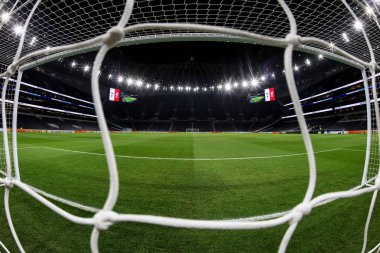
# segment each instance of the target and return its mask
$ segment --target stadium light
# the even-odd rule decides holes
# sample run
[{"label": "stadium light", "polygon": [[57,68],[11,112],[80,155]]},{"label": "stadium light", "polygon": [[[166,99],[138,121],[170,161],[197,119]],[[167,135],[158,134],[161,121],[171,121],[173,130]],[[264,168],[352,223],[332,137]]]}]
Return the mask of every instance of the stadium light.
[{"label": "stadium light", "polygon": [[23,27],[20,25],[16,25],[14,28],[14,33],[17,35],[21,35],[23,31]]},{"label": "stadium light", "polygon": [[108,79],[111,79],[112,78],[112,74],[109,74]]},{"label": "stadium light", "polygon": [[257,79],[253,78],[251,81],[251,85],[254,86],[258,86],[259,83]]},{"label": "stadium light", "polygon": [[305,62],[307,66],[310,66],[311,65],[311,61],[308,59],[307,58]]},{"label": "stadium light", "polygon": [[182,86],[178,86],[178,90],[181,91],[183,90],[183,87]]},{"label": "stadium light", "polygon": [[89,71],[90,68],[87,64],[84,68],[84,72],[85,72]]},{"label": "stadium light", "polygon": [[136,83],[137,86],[141,86],[143,84],[142,80],[137,80]]},{"label": "stadium light", "polygon": [[296,65],[295,64],[294,69],[296,72],[299,70],[299,67]]},{"label": "stadium light", "polygon": [[266,79],[266,78],[263,74],[263,77],[262,75],[260,79],[263,81],[267,80]]},{"label": "stadium light", "polygon": [[242,87],[247,87],[248,86],[248,82],[244,81],[242,83]]},{"label": "stadium light", "polygon": [[224,87],[226,91],[230,91],[231,89],[231,84],[227,83],[226,83]]},{"label": "stadium light", "polygon": [[170,86],[170,90],[174,90],[174,86]]},{"label": "stadium light", "polygon": [[76,65],[76,62],[74,60],[71,64],[71,66],[73,69]]},{"label": "stadium light", "polygon": [[147,88],[149,89],[151,86],[151,84],[147,84],[146,87]]},{"label": "stadium light", "polygon": [[120,84],[123,80],[123,76],[119,76],[117,80],[118,80],[118,81]]},{"label": "stadium light", "polygon": [[365,6],[367,7],[365,9],[367,14],[369,15],[373,15],[374,13],[373,9],[369,6]]},{"label": "stadium light", "polygon": [[188,86],[186,86],[185,90],[188,91],[190,91],[191,88]]},{"label": "stadium light", "polygon": [[50,48],[52,47],[48,46],[44,49],[48,51],[49,49],[50,51]]},{"label": "stadium light", "polygon": [[356,19],[354,26],[354,28],[358,31],[362,29],[363,27],[363,25],[361,21],[357,20]]},{"label": "stadium light", "polygon": [[130,85],[132,85],[134,81],[132,78],[128,78],[127,80],[127,84]]},{"label": "stadium light", "polygon": [[10,13],[6,12],[3,12],[1,16],[1,19],[3,23],[7,23],[9,21],[10,17]]},{"label": "stadium light", "polygon": [[318,57],[321,61],[324,57],[322,54],[319,54]]},{"label": "stadium light", "polygon": [[275,73],[272,73],[271,76],[273,78],[275,78]]},{"label": "stadium light", "polygon": [[203,91],[207,91],[207,88],[205,87],[204,86]]},{"label": "stadium light", "polygon": [[98,71],[98,75],[101,75],[101,71],[99,69]]},{"label": "stadium light", "polygon": [[330,42],[330,45],[332,51],[335,45],[334,43]]},{"label": "stadium light", "polygon": [[217,88],[219,90],[223,89],[222,88],[222,85],[218,85]]},{"label": "stadium light", "polygon": [[160,86],[157,84],[155,84],[154,87],[155,90],[158,90]]},{"label": "stadium light", "polygon": [[34,46],[37,40],[36,37],[33,37],[30,43],[28,43],[32,46]]},{"label": "stadium light", "polygon": [[235,81],[233,85],[236,89],[238,87],[238,83],[236,82]]},{"label": "stadium light", "polygon": [[349,40],[348,35],[344,32],[342,35],[342,36],[345,41],[345,42],[349,42]]}]

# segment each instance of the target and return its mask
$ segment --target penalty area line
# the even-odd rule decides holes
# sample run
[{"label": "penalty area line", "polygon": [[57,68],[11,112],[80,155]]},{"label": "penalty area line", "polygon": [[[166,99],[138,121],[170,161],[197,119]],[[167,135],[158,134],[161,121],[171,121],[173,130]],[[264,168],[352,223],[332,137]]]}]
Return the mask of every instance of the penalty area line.
[{"label": "penalty area line", "polygon": [[[148,160],[163,160],[186,161],[215,161],[238,160],[243,160],[266,159],[287,157],[302,156],[308,153],[304,152],[302,153],[285,154],[279,155],[262,156],[240,157],[214,158],[186,158],[164,157],[151,157],[139,156],[119,155],[115,154],[115,157],[135,159]],[[18,148],[19,149],[42,149],[40,148],[46,149],[74,153],[90,155],[105,156],[105,154],[101,153],[82,151],[72,150],[68,149],[56,148],[44,146],[32,146],[28,147]],[[330,149],[319,151],[314,152],[314,154],[330,152],[342,150],[345,149],[339,148]]]}]

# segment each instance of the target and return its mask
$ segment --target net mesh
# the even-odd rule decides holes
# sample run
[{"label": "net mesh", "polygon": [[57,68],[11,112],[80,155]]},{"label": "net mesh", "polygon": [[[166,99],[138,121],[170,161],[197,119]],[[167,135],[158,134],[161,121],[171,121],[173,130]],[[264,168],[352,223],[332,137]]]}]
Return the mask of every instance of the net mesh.
[{"label": "net mesh", "polygon": [[[218,1],[204,0],[181,1],[167,0],[144,0],[136,1],[133,12],[129,21],[129,25],[148,23],[189,23],[209,25],[232,28],[275,37],[286,37],[290,27],[286,16],[280,4],[276,0],[265,1],[227,0]],[[103,34],[111,27],[116,25],[121,16],[126,1],[43,1],[38,7],[30,22],[31,29],[27,33],[22,55],[25,55],[37,49],[75,43],[87,40]],[[341,1],[288,1],[287,3],[297,22],[298,34],[304,37],[313,36],[333,43],[347,52],[361,59],[369,61],[369,53],[361,33],[356,31],[354,21],[350,13]],[[15,1],[7,1],[1,9],[1,13],[11,13],[8,21],[2,25],[0,32],[0,42],[3,46],[0,50],[0,62],[10,64],[16,51],[18,38],[15,28],[24,24],[30,11],[33,7],[34,2],[30,1],[14,6]],[[375,42],[380,39],[376,25],[369,13],[364,11],[355,1],[349,1],[353,9],[365,27],[371,42]],[[168,37],[175,36],[186,31],[172,29],[168,31],[145,29],[137,32],[129,33],[125,38],[141,38],[146,36],[161,37]],[[373,13],[377,13],[373,1],[366,4],[372,7]],[[346,33],[349,43],[341,36]],[[379,50],[375,49],[375,54],[379,54]]]},{"label": "net mesh", "polygon": [[[373,87],[370,82],[369,92],[371,101],[371,141],[370,145],[369,162],[368,168],[367,179],[369,181],[377,176],[379,170],[380,162],[379,164],[380,158],[379,147],[378,128],[376,122],[376,112],[374,104],[375,103],[373,95],[372,91]],[[380,80],[379,81],[379,77],[376,77],[376,85],[374,89],[378,95],[379,88],[378,84]],[[367,70],[367,75],[371,81],[370,74]],[[375,183],[372,180],[371,184]]]},{"label": "net mesh", "polygon": [[[90,47],[99,50],[92,68],[92,90],[97,117],[108,165],[110,180],[108,196],[101,210],[93,210],[97,213],[90,218],[75,215],[62,209],[13,175],[17,174],[17,167],[12,168],[11,156],[12,152],[10,140],[4,138],[1,164],[7,173],[0,181],[5,187],[5,206],[8,223],[15,241],[20,251],[25,252],[13,225],[8,200],[12,187],[18,187],[57,214],[74,223],[94,226],[90,241],[92,252],[98,252],[98,240],[101,233],[117,222],[135,222],[174,227],[206,229],[262,229],[290,223],[279,246],[278,252],[285,252],[289,242],[300,221],[317,206],[342,198],[348,198],[374,192],[364,232],[363,251],[368,251],[366,247],[368,228],[371,218],[377,192],[380,188],[380,179],[378,175],[379,159],[378,125],[377,86],[372,80],[368,86],[375,86],[376,92],[372,95],[371,116],[370,154],[367,179],[376,178],[371,185],[363,184],[348,191],[327,193],[315,197],[316,167],[313,149],[294,80],[292,56],[294,50],[301,50],[313,53],[322,53],[328,57],[361,69],[368,69],[368,78],[380,69],[375,60],[380,57],[378,42],[380,38],[378,18],[379,14],[377,1],[343,0],[339,1],[277,0],[260,1],[236,0],[186,0],[95,1],[10,1],[1,4],[0,55],[1,72],[0,77],[12,78],[17,70],[21,71],[31,66],[60,57],[85,51]],[[303,201],[288,212],[275,216],[268,215],[264,220],[240,220],[236,221],[214,220],[196,220],[144,215],[123,214],[112,211],[118,197],[118,173],[112,145],[104,115],[99,92],[98,73],[107,51],[120,42],[143,40],[147,41],[168,40],[179,37],[185,40],[191,37],[200,39],[213,39],[213,36],[221,36],[226,42],[232,37],[251,43],[257,43],[286,48],[284,56],[286,79],[306,149],[309,163],[309,184]],[[3,116],[3,134],[8,135],[5,123],[10,127],[12,118],[18,115],[12,112],[12,101],[17,106],[14,94],[14,87],[10,86],[2,90],[7,92],[2,102]],[[17,149],[13,149],[13,154],[17,154]],[[378,250],[378,246],[368,252]]]}]

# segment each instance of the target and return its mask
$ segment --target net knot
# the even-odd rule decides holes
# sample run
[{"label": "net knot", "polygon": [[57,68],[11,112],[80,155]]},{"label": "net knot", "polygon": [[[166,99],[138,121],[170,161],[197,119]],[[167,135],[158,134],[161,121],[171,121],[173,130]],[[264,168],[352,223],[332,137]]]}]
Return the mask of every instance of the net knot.
[{"label": "net knot", "polygon": [[104,44],[110,47],[117,43],[118,42],[124,37],[124,33],[123,30],[117,27],[111,27],[104,36],[103,40],[103,44]]},{"label": "net knot", "polygon": [[117,214],[115,212],[111,211],[104,211],[102,210],[100,211],[94,215],[93,220],[94,218],[94,226],[99,230],[106,230],[113,224],[112,217],[113,217]]},{"label": "net knot", "polygon": [[377,65],[375,61],[371,61],[370,64],[370,68],[372,72],[375,72]]},{"label": "net knot", "polygon": [[7,67],[7,70],[6,74],[7,72],[7,77],[10,77],[14,75],[17,70],[17,64],[13,63]]},{"label": "net knot", "polygon": [[380,178],[378,175],[375,179],[375,185],[379,187],[380,187]]},{"label": "net knot", "polygon": [[311,204],[307,203],[302,203],[298,205],[292,210],[293,217],[290,222],[291,224],[298,223],[303,217],[311,213],[312,208]]},{"label": "net knot", "polygon": [[8,189],[9,189],[13,188],[13,184],[12,180],[8,179],[10,178],[5,178],[4,181],[4,186]]},{"label": "net knot", "polygon": [[302,38],[298,35],[294,34],[289,34],[286,36],[286,40],[291,44],[294,46],[296,46],[300,44],[300,38]]}]

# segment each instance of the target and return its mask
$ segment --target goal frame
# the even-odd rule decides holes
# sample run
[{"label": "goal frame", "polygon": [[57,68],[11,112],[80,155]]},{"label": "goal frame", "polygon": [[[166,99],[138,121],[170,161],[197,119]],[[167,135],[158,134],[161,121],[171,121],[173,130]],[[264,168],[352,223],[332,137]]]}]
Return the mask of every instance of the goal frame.
[{"label": "goal frame", "polygon": [[199,128],[186,128],[186,133],[199,133],[199,131],[200,133]]}]

